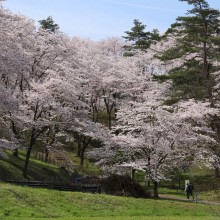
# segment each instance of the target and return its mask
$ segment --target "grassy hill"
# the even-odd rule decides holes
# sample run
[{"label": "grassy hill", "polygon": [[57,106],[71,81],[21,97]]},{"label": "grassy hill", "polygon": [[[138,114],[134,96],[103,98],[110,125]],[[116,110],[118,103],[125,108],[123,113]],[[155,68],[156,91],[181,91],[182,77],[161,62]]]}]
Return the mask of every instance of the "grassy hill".
[{"label": "grassy hill", "polygon": [[[220,206],[209,204],[201,204],[190,201],[182,201],[185,197],[184,192],[178,189],[159,188],[162,199],[139,199],[123,197],[118,197],[101,194],[90,194],[75,192],[68,192],[45,189],[38,189],[25,186],[17,186],[0,182],[0,219],[19,219],[23,220],[28,219],[45,219],[68,220],[72,219],[95,220],[108,220],[112,219],[119,220],[142,220],[146,219],[159,220],[187,220],[191,219],[195,220],[220,219]],[[98,174],[99,170],[86,160],[84,169],[77,166],[78,161],[73,154],[71,158],[76,164],[76,174],[71,174],[65,169],[52,164],[45,163],[32,157],[30,161],[30,165],[28,171],[28,176],[30,180],[54,181],[59,182],[71,182],[78,173],[85,174]],[[14,157],[10,152],[6,152],[9,158],[0,160],[0,180],[23,180],[22,171],[24,165],[25,153],[20,151],[19,157]],[[220,202],[220,190],[209,190],[199,194],[199,199]],[[190,178],[203,182],[194,175],[197,174],[201,177],[207,177],[207,172],[204,172],[204,169],[200,171],[197,169],[192,171],[192,174],[188,173],[184,178]]]},{"label": "grassy hill", "polygon": [[[79,175],[89,175],[93,176],[100,175],[101,173],[100,169],[93,164],[89,161],[85,159],[83,168],[80,165],[80,160],[74,152],[66,151],[65,154],[69,156],[65,157],[68,158],[68,162],[71,161],[71,165],[70,169],[67,169],[61,164],[67,161],[61,162],[53,160],[47,163],[43,162],[42,158],[40,159],[35,151],[31,156],[30,161],[28,168],[28,176],[29,180],[51,181],[62,182],[72,182],[75,177]],[[22,169],[23,171],[25,160],[25,151],[19,150],[19,157],[14,157],[11,151],[6,151],[7,158],[0,158],[0,180],[23,180]]]},{"label": "grassy hill", "polygon": [[[74,175],[69,173],[66,169],[60,168],[58,166],[51,164],[45,163],[40,160],[34,159],[36,158],[32,158],[31,157],[30,162],[28,169],[28,176],[29,180],[53,181],[63,182],[67,182],[71,181],[74,177]],[[6,155],[7,153],[7,158],[1,158],[0,161],[0,180],[22,180],[23,178],[22,171],[24,166],[25,156],[24,152],[19,152],[19,156],[17,157],[13,156],[11,152],[7,150]]]},{"label": "grassy hill", "polygon": [[75,192],[67,192],[44,189],[39,189],[28,187],[16,186],[4,183],[0,183],[0,219],[42,219],[54,219],[52,218],[61,219],[131,219],[135,220],[144,219],[150,219],[146,216],[156,216],[152,219],[173,219],[219,219],[220,215],[220,206],[214,205],[208,205],[182,201],[159,199],[155,200],[151,199],[138,199],[132,198],[111,196],[102,194],[91,194]]}]

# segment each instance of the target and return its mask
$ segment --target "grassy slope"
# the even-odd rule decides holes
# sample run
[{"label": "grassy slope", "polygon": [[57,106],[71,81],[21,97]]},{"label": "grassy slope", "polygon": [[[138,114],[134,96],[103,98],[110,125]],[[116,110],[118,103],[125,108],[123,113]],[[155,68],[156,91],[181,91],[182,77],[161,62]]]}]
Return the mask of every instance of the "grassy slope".
[{"label": "grassy slope", "polygon": [[[201,219],[214,219],[213,217],[218,215],[215,213],[220,213],[220,206],[213,206],[176,201],[175,199],[184,198],[184,192],[179,190],[170,190],[161,188],[160,192],[166,195],[171,195],[172,200],[150,200],[116,197],[104,195],[98,195],[55,191],[43,189],[35,189],[0,183],[0,219],[32,219],[39,218],[74,219],[88,219],[99,220],[103,219],[108,220],[114,216],[114,219],[139,220],[143,219],[164,220],[182,219],[186,220],[194,218],[194,220]],[[32,158],[30,162],[29,173],[29,178],[37,180],[45,180],[60,181],[64,182],[71,181],[73,177],[69,176],[67,171],[54,166]],[[9,152],[9,159],[0,159],[0,179],[22,179],[22,170],[24,163],[24,154],[21,153],[18,158],[13,157]],[[214,191],[205,194],[205,200],[219,201],[219,192]],[[83,173],[91,169],[94,173],[99,173],[89,163],[83,171]],[[215,195],[216,200],[208,198],[209,195]],[[153,218],[149,218],[149,216],[160,216]]]},{"label": "grassy slope", "polygon": [[220,213],[220,206],[215,206],[170,200],[163,200],[141,199],[130,198],[110,196],[102,194],[90,194],[74,192],[66,192],[44,189],[38,189],[27,187],[16,186],[4,183],[0,183],[0,219],[14,219],[47,218],[76,219],[72,217],[84,217],[81,219],[90,219],[93,217],[101,217],[102,219],[119,216],[119,219],[126,219],[126,217],[138,216],[133,219],[142,219],[139,217],[150,216],[171,216],[176,217],[180,216],[197,217],[206,217],[206,219],[211,216],[217,216],[217,213]]},{"label": "grassy slope", "polygon": [[[58,168],[57,166],[45,163],[39,160],[32,158],[31,157],[30,162],[28,169],[28,176],[30,180],[54,181],[68,182],[72,180],[74,178],[64,169]],[[25,161],[24,153],[20,152],[19,157],[15,157],[10,153],[12,152],[8,152],[8,158],[6,159],[0,159],[0,180],[22,180],[23,178],[22,172],[24,165],[24,159]]]}]

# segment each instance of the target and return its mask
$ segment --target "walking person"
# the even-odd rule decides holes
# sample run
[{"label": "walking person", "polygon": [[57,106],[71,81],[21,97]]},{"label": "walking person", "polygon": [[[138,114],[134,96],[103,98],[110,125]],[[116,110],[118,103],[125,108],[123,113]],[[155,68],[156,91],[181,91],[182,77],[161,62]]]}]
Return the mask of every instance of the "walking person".
[{"label": "walking person", "polygon": [[194,200],[194,187],[192,183],[190,182],[188,183],[187,184],[185,190],[186,191],[187,199],[191,198],[190,197],[191,195]]}]

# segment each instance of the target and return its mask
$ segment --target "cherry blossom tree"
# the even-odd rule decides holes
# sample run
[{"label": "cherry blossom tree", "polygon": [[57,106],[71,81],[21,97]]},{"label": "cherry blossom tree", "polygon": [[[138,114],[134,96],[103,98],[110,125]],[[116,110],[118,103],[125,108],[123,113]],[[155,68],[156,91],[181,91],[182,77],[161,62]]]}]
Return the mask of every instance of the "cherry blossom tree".
[{"label": "cherry blossom tree", "polygon": [[[152,180],[154,184],[154,196],[158,197],[158,192],[157,188],[159,180],[166,179],[166,174],[179,166],[181,162],[191,157],[197,158],[202,154],[206,152],[207,146],[212,146],[216,144],[212,130],[208,126],[203,123],[202,127],[198,122],[195,115],[190,115],[193,119],[190,122],[189,111],[189,109],[186,114],[177,108],[176,110],[166,106],[156,107],[149,106],[147,102],[145,103],[131,103],[131,105],[118,112],[118,116],[117,125],[114,129],[118,135],[114,137],[115,145],[107,147],[107,152],[102,152],[102,159],[99,164],[106,166],[106,163],[110,165],[109,169],[127,166],[137,169],[145,170],[147,174],[148,179]],[[199,118],[202,122],[202,117],[204,113],[200,112]],[[103,159],[104,154],[108,159]],[[196,120],[198,124],[194,124]]]},{"label": "cherry blossom tree", "polygon": [[[19,102],[19,98],[18,98],[20,91],[22,92],[23,88],[23,84],[27,78],[27,69],[28,57],[27,55],[32,34],[35,29],[33,22],[29,19],[25,18],[24,16],[12,14],[11,12],[1,7],[0,10],[1,29],[0,38],[2,43],[0,47],[1,47],[0,63],[0,77],[1,99],[0,109],[1,113],[1,117],[0,119],[7,129],[5,131],[6,133],[11,134],[8,140],[12,140],[13,149],[17,149],[18,146],[15,147],[15,142],[17,146],[18,140],[18,131],[16,128],[15,123]],[[31,36],[27,39],[26,36]],[[27,48],[25,53],[24,48]]]},{"label": "cherry blossom tree", "polygon": [[[216,109],[210,108],[208,102],[198,103],[192,100],[185,103],[179,103],[173,106],[164,106],[163,103],[169,93],[171,86],[170,82],[159,83],[153,80],[153,76],[148,74],[144,71],[140,71],[145,65],[140,63],[140,56],[138,62],[136,62],[131,71],[137,77],[133,84],[127,84],[127,90],[132,85],[130,89],[140,85],[140,89],[134,89],[134,95],[135,99],[127,99],[120,107],[117,113],[117,119],[116,126],[113,127],[113,132],[118,135],[112,138],[113,144],[107,145],[102,149],[97,149],[93,152],[93,156],[99,159],[98,165],[102,165],[103,169],[115,172],[120,167],[130,167],[134,169],[138,169],[145,170],[149,179],[153,181],[154,185],[154,196],[158,196],[157,186],[159,181],[166,178],[166,173],[179,166],[180,161],[185,161],[192,156],[196,159],[196,157],[206,151],[206,147],[215,145],[216,143],[213,132],[205,121],[205,116],[217,114]],[[141,79],[137,75],[142,75],[142,84],[136,79]],[[140,70],[135,72],[136,68]]]},{"label": "cherry blossom tree", "polygon": [[[168,173],[192,157],[213,168],[218,172],[220,156],[219,151],[219,82],[218,59],[212,66],[212,74],[215,84],[212,91],[212,104],[204,98],[202,102],[195,99],[175,100],[175,104],[165,105],[173,87],[172,81],[167,72],[174,69],[184,68],[184,63],[196,58],[197,53],[189,54],[184,54],[184,60],[177,57],[170,62],[165,59],[158,59],[158,54],[177,45],[181,37],[168,34],[167,38],[157,44],[153,44],[144,53],[138,52],[132,57],[123,57],[123,41],[118,38],[111,38],[98,42],[94,42],[89,39],[83,39],[76,37],[71,38],[60,32],[49,32],[43,29],[37,30],[32,20],[20,15],[16,15],[0,7],[1,44],[0,65],[0,127],[0,145],[4,148],[16,149],[20,143],[27,148],[25,164],[23,172],[24,176],[28,177],[28,166],[33,147],[40,140],[45,146],[46,155],[45,161],[48,157],[49,149],[57,140],[57,133],[73,138],[78,145],[78,154],[82,166],[86,155],[92,156],[106,172],[115,172],[122,171],[129,167],[134,170],[139,169],[145,172],[148,179],[154,183],[154,196],[158,196],[158,184],[162,179],[166,179]],[[101,125],[99,117],[104,111],[106,112],[108,129]],[[93,140],[99,141],[100,145],[95,148],[90,149]]]},{"label": "cherry blossom tree", "polygon": [[[24,175],[27,176],[27,169],[32,148],[36,140],[56,124],[62,124],[64,120],[73,117],[78,106],[85,106],[83,102],[78,99],[81,89],[80,84],[81,80],[80,75],[80,68],[76,61],[74,47],[71,43],[70,38],[60,33],[50,33],[44,30],[36,31],[32,21],[20,15],[15,15],[8,11],[1,8],[1,23],[2,27],[1,38],[4,43],[0,59],[1,65],[1,83],[4,89],[1,88],[1,100],[4,96],[9,98],[2,100],[1,112],[4,116],[2,121],[8,124],[7,128],[11,128],[14,137],[20,137],[23,132],[24,143],[28,143],[27,152],[24,170]],[[16,103],[16,107],[12,107],[13,103]],[[7,94],[12,94],[10,99]],[[16,101],[11,101],[13,97]],[[7,117],[7,121],[4,120]]]},{"label": "cherry blossom tree", "polygon": [[79,117],[80,113],[80,109],[84,109],[86,105],[83,101],[78,99],[81,90],[80,85],[80,73],[79,66],[73,67],[74,61],[73,57],[74,51],[69,38],[61,34],[54,34],[43,31],[38,33],[39,37],[39,41],[36,42],[36,51],[32,58],[33,62],[31,66],[31,73],[33,77],[32,81],[30,83],[29,90],[25,91],[24,97],[26,98],[21,110],[25,110],[24,115],[29,117],[25,122],[29,121],[30,131],[30,140],[25,162],[24,174],[26,174],[30,156],[33,145],[38,137],[47,131],[52,126],[56,125],[74,123],[73,117],[75,116]]}]

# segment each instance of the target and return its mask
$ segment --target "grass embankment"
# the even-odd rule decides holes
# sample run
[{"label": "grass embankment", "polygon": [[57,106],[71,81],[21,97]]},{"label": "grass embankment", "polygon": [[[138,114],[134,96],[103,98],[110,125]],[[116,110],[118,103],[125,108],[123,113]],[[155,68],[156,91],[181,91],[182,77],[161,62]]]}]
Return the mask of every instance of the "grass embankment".
[{"label": "grass embankment", "polygon": [[[110,196],[102,194],[91,194],[75,192],[67,192],[44,189],[39,189],[28,187],[15,186],[10,184],[0,183],[0,219],[33,219],[38,218],[54,219],[52,218],[61,219],[92,219],[96,220],[101,219],[107,220],[108,219],[131,219],[135,220],[148,219],[192,219],[218,219],[220,216],[220,206],[200,204],[173,200],[155,199],[139,199],[122,197]],[[155,218],[146,218],[149,217],[155,216]]]},{"label": "grass embankment", "polygon": [[[142,220],[146,219],[159,220],[195,220],[220,219],[220,206],[206,204],[198,204],[186,201],[177,201],[185,196],[183,190],[176,190],[164,188],[160,188],[159,192],[171,199],[160,199],[156,200],[150,199],[143,199],[127,198],[104,195],[91,194],[71,192],[66,192],[44,189],[40,189],[25,187],[10,185],[11,184],[0,183],[0,219],[19,219],[23,220],[28,219],[44,219],[68,220],[72,219],[95,220],[108,220],[112,219],[119,220]],[[45,163],[39,160],[31,158],[28,173],[30,180],[56,181],[69,182],[74,178],[64,169],[58,168],[57,166]],[[22,172],[25,156],[21,151],[18,158],[13,156],[8,151],[8,159],[0,159],[0,179],[8,179],[19,180],[23,179]],[[219,201],[219,191],[210,191],[199,194],[199,199],[208,200]],[[91,169],[94,173],[99,172],[89,163],[81,172],[86,173]]]},{"label": "grass embankment", "polygon": [[[73,177],[71,176],[67,170],[63,169],[51,164],[45,163],[39,160],[32,158],[31,157],[28,169],[28,176],[29,180],[53,181],[63,182],[67,182],[72,181]],[[25,156],[25,152],[20,152],[18,157],[13,156],[10,152],[6,152],[8,157],[4,159],[2,157],[0,160],[0,180],[24,180],[23,176],[22,171],[24,167]]]}]

